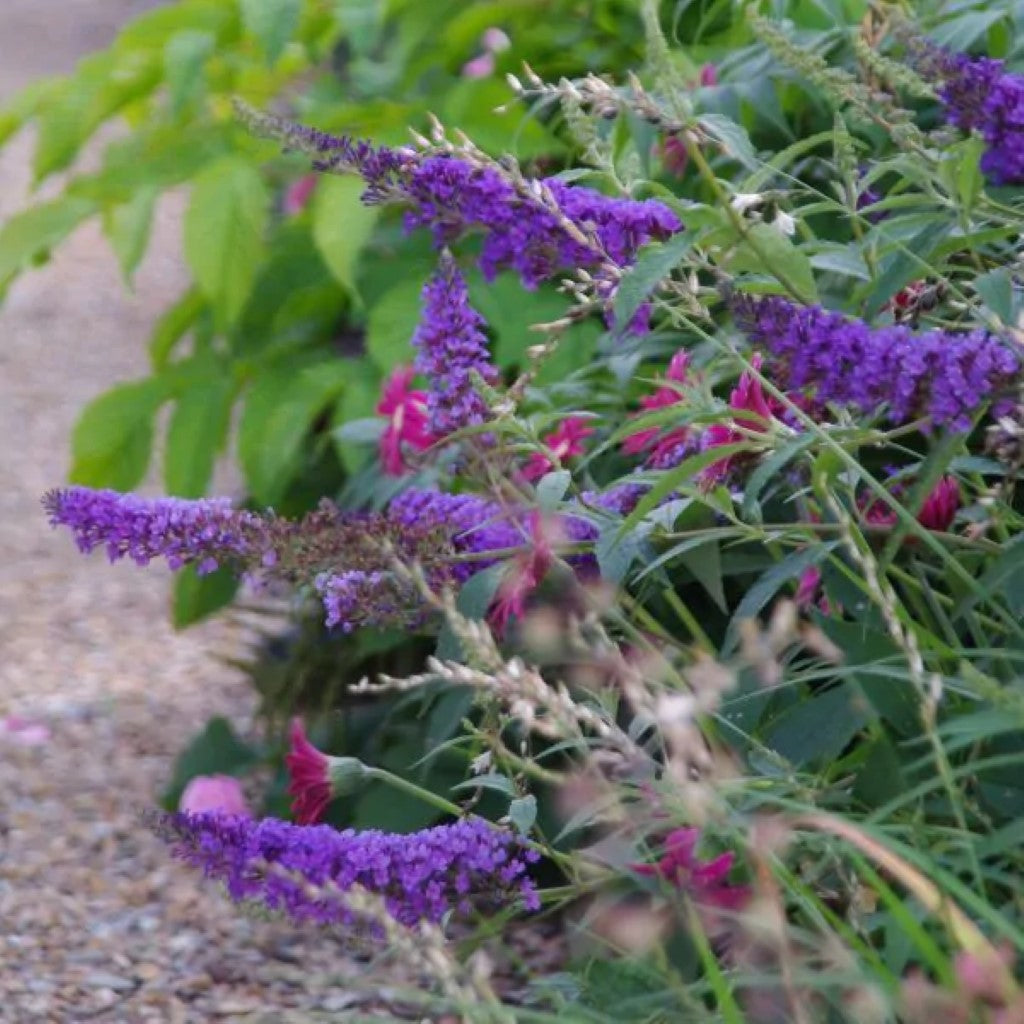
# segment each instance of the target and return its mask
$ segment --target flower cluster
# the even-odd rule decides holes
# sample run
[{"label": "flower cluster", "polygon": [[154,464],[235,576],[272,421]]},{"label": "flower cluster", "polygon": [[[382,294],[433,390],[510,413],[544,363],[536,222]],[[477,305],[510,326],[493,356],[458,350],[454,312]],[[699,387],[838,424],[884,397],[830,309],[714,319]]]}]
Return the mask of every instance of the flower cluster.
[{"label": "flower cluster", "polygon": [[452,258],[444,253],[438,271],[424,287],[422,316],[411,343],[417,351],[416,367],[429,381],[427,404],[430,431],[436,436],[443,436],[461,428],[486,422],[488,407],[474,386],[472,374],[476,372],[487,383],[493,385],[498,380],[498,370],[490,363],[484,320],[470,305],[466,282]]},{"label": "flower cluster", "polygon": [[1024,183],[1024,76],[1005,72],[1003,62],[987,58],[974,59],[961,54],[939,54],[931,66],[945,80],[939,93],[949,121],[964,131],[976,130],[981,134],[987,145],[980,164],[982,170],[994,183],[1007,185]]},{"label": "flower cluster", "polygon": [[[543,438],[543,443],[559,463],[583,453],[583,441],[594,433],[594,429],[588,425],[588,420],[578,416],[569,416],[554,431]],[[529,482],[537,481],[554,468],[554,463],[545,453],[533,452],[522,472],[523,478]]]},{"label": "flower cluster", "polygon": [[806,389],[817,404],[842,403],[871,416],[885,406],[889,422],[900,423],[923,417],[930,426],[967,431],[975,414],[992,400],[1001,409],[1000,396],[1021,372],[1022,359],[1009,342],[979,330],[963,333],[939,331],[915,332],[903,325],[875,328],[818,307],[800,307],[778,296],[757,298],[744,295],[733,304],[737,320],[752,342],[770,355],[772,373],[781,388]]},{"label": "flower cluster", "polygon": [[708,861],[699,860],[695,850],[701,835],[699,828],[675,828],[665,837],[662,855],[654,864],[631,864],[633,871],[644,876],[662,878],[681,890],[688,892],[697,903],[727,911],[738,910],[749,901],[751,893],[748,887],[728,884],[726,880],[734,864],[735,856],[732,852],[726,852]]},{"label": "flower cluster", "polygon": [[365,203],[404,202],[410,205],[406,218],[407,228],[429,227],[439,248],[473,230],[485,233],[479,264],[488,280],[507,267],[516,271],[525,287],[532,288],[564,268],[594,268],[609,259],[619,267],[632,263],[639,248],[647,242],[664,239],[682,229],[678,216],[660,201],[610,197],[589,188],[567,184],[553,177],[515,183],[496,167],[451,155],[375,146],[366,141],[337,136],[252,111],[242,111],[256,131],[282,139],[287,145],[313,154],[315,169],[359,174],[368,186],[363,196]]},{"label": "flower cluster", "polygon": [[[223,882],[232,900],[258,900],[300,922],[353,924],[353,915],[344,905],[343,892],[357,886],[384,897],[389,913],[407,926],[422,920],[437,922],[450,912],[466,915],[477,901],[502,905],[519,898],[529,910],[540,905],[527,866],[539,858],[511,835],[476,817],[407,834],[392,834],[379,831],[339,831],[327,825],[301,826],[274,819],[255,820],[216,813],[189,814],[181,812],[162,816],[157,827],[174,846],[174,854],[209,877]],[[328,888],[340,894],[337,900],[309,893],[309,885]]]},{"label": "flower cluster", "polygon": [[70,527],[81,552],[87,553],[103,545],[111,562],[128,556],[140,566],[162,556],[173,570],[194,563],[199,573],[210,573],[225,561],[272,565],[275,559],[269,519],[254,513],[234,508],[228,498],[191,500],[165,497],[150,499],[135,495],[75,486],[49,492],[42,500],[51,525]]},{"label": "flower cluster", "polygon": [[[647,463],[651,468],[666,469],[678,464],[688,449],[690,438],[689,427],[678,427],[665,431],[656,426],[641,429],[627,436],[623,443],[622,450],[626,455],[634,455],[649,450]],[[673,406],[684,401],[680,390],[670,384],[662,384],[653,394],[640,397],[642,414]],[[689,356],[685,349],[681,349],[672,358],[664,377],[665,381],[680,384],[687,382]]]}]

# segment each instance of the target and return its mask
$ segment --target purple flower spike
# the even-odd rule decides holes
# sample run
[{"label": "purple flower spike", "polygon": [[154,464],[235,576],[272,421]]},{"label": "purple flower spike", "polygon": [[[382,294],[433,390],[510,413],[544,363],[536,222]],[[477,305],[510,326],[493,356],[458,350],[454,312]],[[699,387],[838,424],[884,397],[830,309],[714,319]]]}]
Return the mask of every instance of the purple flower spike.
[{"label": "purple flower spike", "polygon": [[111,563],[128,556],[139,565],[145,565],[155,558],[163,556],[174,570],[195,563],[200,574],[213,571],[224,561],[242,561],[265,558],[272,549],[266,520],[253,513],[233,508],[229,498],[191,500],[172,498],[150,499],[108,490],[72,487],[49,492],[42,501],[51,524],[70,528],[81,551],[85,553],[104,545]]},{"label": "purple flower spike", "polygon": [[175,813],[159,817],[157,828],[174,846],[174,854],[209,877],[224,882],[231,898],[237,901],[256,899],[300,922],[355,924],[342,899],[323,899],[307,890],[308,883],[344,892],[357,885],[384,898],[390,914],[407,926],[425,920],[436,922],[450,912],[466,915],[476,902],[501,906],[518,898],[531,910],[539,908],[538,894],[528,875],[528,866],[540,857],[513,836],[476,817],[407,834],[349,830],[339,831],[327,825],[301,826],[274,819],[258,820],[214,814]]},{"label": "purple flower spike", "polygon": [[498,382],[498,371],[490,362],[487,338],[483,332],[484,320],[470,305],[466,282],[451,257],[444,253],[438,272],[423,289],[423,316],[412,340],[417,352],[415,366],[429,381],[427,404],[430,432],[436,436],[443,436],[464,427],[484,423],[488,417],[487,406],[474,387],[471,372],[475,370],[489,385]]},{"label": "purple flower spike", "polygon": [[970,429],[974,415],[991,401],[997,414],[1004,403],[1000,398],[1022,371],[1022,354],[1008,342],[978,329],[965,334],[941,331],[915,332],[904,326],[874,328],[817,306],[799,307],[777,296],[759,298],[744,296],[735,301],[734,310],[739,325],[754,345],[770,354],[772,374],[779,387],[787,390],[808,389],[816,403],[842,403],[869,415],[887,406],[887,419],[894,424],[926,417],[929,426],[961,431]]}]

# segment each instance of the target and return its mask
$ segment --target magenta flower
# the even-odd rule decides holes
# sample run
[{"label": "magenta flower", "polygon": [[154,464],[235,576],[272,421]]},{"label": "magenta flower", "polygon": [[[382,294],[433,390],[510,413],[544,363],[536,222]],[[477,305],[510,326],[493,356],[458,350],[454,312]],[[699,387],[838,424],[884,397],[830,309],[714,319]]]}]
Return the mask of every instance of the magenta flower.
[{"label": "magenta flower", "polygon": [[958,482],[954,477],[947,475],[942,478],[928,495],[917,517],[919,523],[927,529],[944,533],[950,528],[961,503],[961,496]]},{"label": "magenta flower", "polygon": [[[625,438],[622,447],[623,454],[634,455],[655,446],[655,451],[649,459],[653,462],[658,461],[658,453],[670,446],[678,446],[688,438],[688,428],[678,428],[669,432],[658,440],[662,432],[660,427],[651,427],[636,431]],[[642,412],[649,412],[668,407],[684,401],[680,391],[671,386],[662,385],[651,395],[643,396],[640,400]],[[682,384],[687,380],[689,356],[686,350],[681,349],[673,357],[665,374],[664,380]]]},{"label": "magenta flower", "polygon": [[707,861],[700,861],[695,853],[701,830],[694,828],[679,828],[671,831],[665,838],[662,857],[653,864],[634,864],[630,867],[640,875],[665,879],[678,889],[687,892],[698,905],[729,911],[739,910],[748,902],[750,895],[749,887],[730,885],[726,881],[735,860],[735,853],[727,852]]},{"label": "magenta flower", "polygon": [[378,414],[388,417],[388,422],[379,444],[380,457],[385,473],[395,476],[401,475],[406,467],[402,451],[403,443],[416,451],[427,450],[435,441],[429,430],[426,393],[419,390],[410,390],[410,386],[415,371],[411,368],[397,367],[383,387],[381,398],[375,410]]},{"label": "magenta flower", "polygon": [[236,778],[224,775],[196,776],[189,781],[180,798],[178,807],[179,811],[193,814],[210,812],[251,817],[251,813],[240,784]]},{"label": "magenta flower", "polygon": [[500,585],[488,616],[491,625],[499,635],[503,634],[512,618],[522,619],[525,612],[526,599],[536,590],[554,562],[551,532],[555,528],[552,524],[543,522],[540,511],[534,510],[526,517],[532,543],[530,549],[514,558]]},{"label": "magenta flower", "polygon": [[[741,376],[736,388],[730,393],[729,408],[737,413],[746,413],[754,415],[734,415],[732,423],[717,423],[710,426],[703,436],[703,445],[706,449],[742,442],[746,436],[736,428],[743,428],[748,431],[765,432],[768,423],[784,408],[780,404],[765,394],[758,379],[746,370]],[[719,483],[728,473],[732,467],[735,456],[728,456],[709,465],[701,473],[701,482],[712,485]],[[756,353],[751,361],[756,371],[761,369],[761,357]]]},{"label": "magenta flower", "polygon": [[315,189],[319,177],[315,174],[307,174],[292,182],[287,188],[284,194],[282,206],[286,216],[295,216],[302,212],[307,205]]},{"label": "magenta flower", "polygon": [[291,747],[285,759],[290,779],[288,793],[293,797],[292,810],[299,825],[310,825],[319,821],[328,804],[336,797],[352,792],[369,771],[358,759],[347,757],[333,757],[324,754],[310,743],[300,719],[295,717],[292,722],[290,733]]},{"label": "magenta flower", "polygon": [[717,85],[717,69],[714,64],[708,63],[701,67],[699,78],[699,84],[703,87],[709,87]]},{"label": "magenta flower", "polygon": [[[587,425],[587,420],[582,417],[570,416],[553,432],[541,440],[556,458],[559,463],[583,453],[584,449],[582,441],[593,434],[595,430]],[[541,478],[554,467],[555,463],[541,452],[533,452],[522,473],[525,479],[532,482]]]},{"label": "magenta flower", "polygon": [[[959,484],[955,478],[947,475],[941,478],[926,498],[916,518],[919,523],[927,529],[939,532],[945,532],[950,528],[961,503]],[[891,527],[897,523],[896,512],[880,501],[871,501],[863,510],[864,519],[870,526]]]},{"label": "magenta flower", "polygon": [[470,79],[478,79],[490,77],[494,73],[495,67],[495,59],[493,53],[487,52],[476,57],[464,64],[461,71],[461,76]]}]

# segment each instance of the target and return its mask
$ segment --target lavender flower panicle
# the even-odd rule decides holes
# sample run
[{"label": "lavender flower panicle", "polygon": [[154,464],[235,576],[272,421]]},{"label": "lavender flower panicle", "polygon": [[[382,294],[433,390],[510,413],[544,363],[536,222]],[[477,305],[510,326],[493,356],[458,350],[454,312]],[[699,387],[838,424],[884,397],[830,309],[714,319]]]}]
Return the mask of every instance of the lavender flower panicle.
[{"label": "lavender flower panicle", "polygon": [[260,821],[214,813],[190,814],[181,812],[159,816],[156,828],[174,847],[174,854],[209,877],[224,882],[232,900],[257,899],[301,922],[353,924],[353,916],[340,901],[318,899],[307,891],[306,884],[334,887],[342,893],[356,886],[383,896],[389,913],[406,926],[425,920],[436,922],[450,912],[466,915],[476,900],[502,905],[519,898],[530,911],[540,908],[537,892],[528,874],[528,866],[540,857],[513,836],[476,817],[407,834],[335,829],[327,825],[301,826],[270,818]]},{"label": "lavender flower panicle", "polygon": [[997,414],[1004,404],[1000,396],[1022,371],[1021,354],[1010,343],[978,329],[965,334],[941,331],[915,332],[904,326],[874,328],[817,306],[799,307],[780,297],[742,297],[733,302],[737,321],[754,345],[770,354],[774,379],[785,390],[808,389],[817,403],[843,403],[871,415],[885,405],[889,422],[900,423],[926,417],[929,426],[967,431],[974,415],[991,400]]},{"label": "lavender flower panicle", "polygon": [[486,322],[470,305],[466,282],[449,254],[443,254],[438,272],[424,287],[422,316],[413,338],[413,345],[417,351],[415,366],[429,381],[427,403],[430,432],[435,436],[443,436],[461,428],[485,422],[488,417],[488,407],[473,385],[472,371],[476,371],[488,384],[496,384],[499,370],[490,362],[486,335],[482,332]]},{"label": "lavender flower panicle", "polygon": [[52,526],[62,525],[70,528],[81,551],[85,553],[104,545],[111,563],[127,556],[143,566],[155,558],[164,557],[172,570],[194,563],[199,574],[211,572],[225,561],[273,563],[274,558],[267,519],[254,513],[232,507],[231,500],[224,498],[190,500],[166,497],[150,499],[133,494],[75,486],[51,491],[42,500]]}]

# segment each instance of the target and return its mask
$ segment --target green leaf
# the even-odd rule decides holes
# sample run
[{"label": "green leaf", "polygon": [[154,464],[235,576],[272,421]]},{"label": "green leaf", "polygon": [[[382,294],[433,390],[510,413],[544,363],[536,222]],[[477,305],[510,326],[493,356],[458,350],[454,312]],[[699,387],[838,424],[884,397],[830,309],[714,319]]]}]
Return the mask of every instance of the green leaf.
[{"label": "green leaf", "polygon": [[788,282],[805,302],[814,303],[818,300],[816,285],[811,262],[805,254],[795,246],[791,239],[772,224],[759,223],[748,226],[745,237],[737,246],[727,265],[734,272],[747,271],[770,274],[782,283]]},{"label": "green leaf", "polygon": [[727,153],[742,164],[749,170],[755,171],[761,166],[746,129],[724,115],[710,113],[699,116],[698,123],[706,132],[723,145]]},{"label": "green leaf", "polygon": [[[345,388],[335,405],[332,420],[332,437],[337,455],[348,473],[355,473],[367,463],[371,456],[370,444],[377,445],[384,428],[384,419],[374,415],[380,392],[380,374],[372,363],[365,359],[345,360],[350,369],[350,376]],[[365,425],[360,435],[359,423]]]},{"label": "green leaf", "polygon": [[388,373],[397,365],[411,362],[413,352],[410,342],[420,317],[422,283],[415,280],[405,280],[396,284],[382,295],[369,311],[366,332],[366,345],[370,358],[383,373]]},{"label": "green leaf", "polygon": [[203,576],[198,575],[193,565],[182,569],[174,578],[172,605],[172,623],[175,629],[181,630],[211,615],[231,603],[238,589],[239,583],[231,569],[224,567]]},{"label": "green leaf", "polygon": [[870,271],[861,253],[851,245],[842,245],[834,244],[822,249],[810,256],[810,263],[813,268],[823,270],[866,281],[871,279]]},{"label": "green leaf", "polygon": [[771,722],[764,743],[798,767],[813,761],[834,758],[840,754],[854,736],[872,718],[872,711],[860,697],[855,687],[843,684],[799,702]]},{"label": "green leaf", "polygon": [[530,794],[514,799],[510,802],[508,814],[509,820],[521,835],[527,835],[535,823],[537,816],[537,801],[535,795]]},{"label": "green leaf", "polygon": [[711,539],[680,552],[678,556],[679,561],[689,570],[722,611],[727,611],[727,604],[723,586],[721,561],[719,543],[715,538]]},{"label": "green leaf", "polygon": [[354,298],[359,296],[355,284],[359,258],[365,245],[371,236],[377,219],[377,209],[365,206],[360,198],[365,186],[360,179],[353,177],[325,177],[318,184],[313,204],[313,236],[317,247],[334,276]]},{"label": "green leaf", "polygon": [[656,287],[679,263],[692,247],[694,236],[691,232],[683,231],[662,244],[645,246],[641,251],[636,261],[623,276],[616,291],[613,307],[616,327],[620,331],[626,330],[636,312]]},{"label": "green leaf", "polygon": [[130,285],[136,270],[146,250],[150,236],[155,205],[158,192],[155,188],[142,188],[128,202],[107,208],[104,212],[103,221],[104,231],[118,259],[125,281]]},{"label": "green leaf", "polygon": [[730,623],[723,646],[723,655],[734,648],[737,639],[739,625],[743,620],[755,617],[789,580],[798,578],[804,571],[821,563],[840,542],[830,541],[794,551],[765,571],[748,590],[738,605]]},{"label": "green leaf", "polygon": [[33,207],[8,219],[0,231],[0,300],[13,277],[29,266],[41,263],[47,258],[52,247],[65,239],[79,223],[95,212],[95,204],[89,200],[65,196]]},{"label": "green leaf", "polygon": [[226,718],[218,716],[209,720],[202,732],[196,736],[179,756],[175,764],[172,780],[164,796],[165,806],[175,806],[188,782],[195,776],[217,774],[239,774],[259,760],[257,752],[238,737],[232,725]]},{"label": "green leaf", "polygon": [[990,311],[994,314],[1006,325],[1014,324],[1013,282],[1008,269],[998,268],[978,277],[974,283],[974,289]]},{"label": "green leaf", "polygon": [[79,418],[72,435],[72,464],[69,476],[72,482],[93,487],[105,487],[126,491],[138,485],[144,477],[149,464],[153,439],[153,419],[159,406],[167,396],[165,383],[158,379],[148,379],[117,386],[90,402]]},{"label": "green leaf", "polygon": [[538,503],[543,511],[554,512],[564,498],[571,482],[571,473],[564,469],[547,472],[538,482],[536,486],[536,494]]},{"label": "green leaf", "polygon": [[165,487],[168,494],[195,499],[205,494],[212,474],[216,456],[222,448],[227,433],[234,391],[232,380],[221,369],[213,359],[203,359],[201,376],[192,380],[177,401],[169,425],[164,456]]},{"label": "green leaf", "polygon": [[203,93],[205,75],[205,64],[215,50],[216,38],[211,32],[187,30],[175,34],[167,43],[164,52],[164,71],[172,112],[176,115]]},{"label": "green leaf", "polygon": [[484,789],[498,792],[510,798],[515,796],[515,787],[511,779],[501,774],[493,772],[489,772],[470,778],[451,787],[453,792],[467,790]]},{"label": "green leaf", "polygon": [[269,65],[274,64],[297,29],[302,9],[302,0],[239,0],[245,29],[261,43]]},{"label": "green leaf", "polygon": [[259,173],[248,161],[240,157],[224,157],[206,168],[195,180],[184,224],[185,258],[200,288],[216,307],[222,323],[229,324],[235,321],[244,307],[262,258],[263,233],[267,222],[269,193]]},{"label": "green leaf", "polygon": [[154,370],[160,370],[165,366],[175,346],[196,322],[206,307],[205,300],[199,290],[193,287],[163,313],[156,324],[149,342],[150,359]]},{"label": "green leaf", "polygon": [[257,502],[263,505],[276,505],[299,468],[300,454],[314,420],[344,389],[349,371],[345,362],[331,358],[296,368],[291,365],[266,372],[259,377],[247,396],[239,429],[238,450],[248,488]]}]

